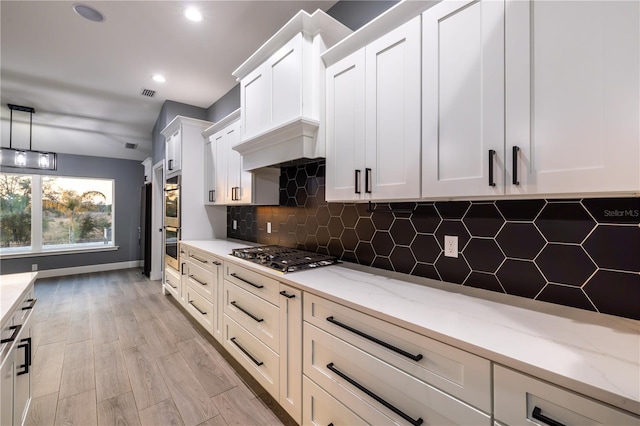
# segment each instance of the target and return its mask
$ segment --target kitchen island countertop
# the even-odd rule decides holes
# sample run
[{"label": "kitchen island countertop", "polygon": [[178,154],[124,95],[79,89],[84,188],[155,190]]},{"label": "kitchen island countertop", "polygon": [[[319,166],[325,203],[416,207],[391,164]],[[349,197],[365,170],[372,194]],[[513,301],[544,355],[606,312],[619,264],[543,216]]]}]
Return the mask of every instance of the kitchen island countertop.
[{"label": "kitchen island countertop", "polygon": [[18,304],[22,299],[25,293],[31,284],[35,282],[38,274],[37,272],[26,272],[28,273],[23,273],[0,275],[0,303],[1,325],[4,326],[6,320],[8,320]]}]

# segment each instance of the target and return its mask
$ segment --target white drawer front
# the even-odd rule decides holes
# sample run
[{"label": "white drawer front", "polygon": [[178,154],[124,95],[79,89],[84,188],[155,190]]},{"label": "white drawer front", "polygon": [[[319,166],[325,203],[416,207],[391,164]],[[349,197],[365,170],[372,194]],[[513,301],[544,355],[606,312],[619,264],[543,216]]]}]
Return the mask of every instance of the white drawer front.
[{"label": "white drawer front", "polygon": [[279,282],[271,278],[252,271],[228,262],[225,262],[225,279],[254,294],[266,300],[275,305],[279,304]]},{"label": "white drawer front", "polygon": [[303,393],[304,397],[303,408],[303,425],[310,425],[325,426],[331,424],[335,426],[355,426],[368,424],[364,420],[356,415],[344,405],[329,394],[305,376],[303,376]]},{"label": "white drawer front", "polygon": [[230,282],[225,280],[224,285],[224,313],[232,318],[275,352],[279,353],[279,308]]},{"label": "white drawer front", "polygon": [[[365,314],[314,295],[305,295],[304,319],[322,329],[416,377],[478,408],[487,413],[491,413],[491,381],[490,362],[482,358]],[[367,334],[368,338],[358,333]],[[385,345],[393,346],[393,350]],[[419,360],[412,359],[420,356]]]},{"label": "white drawer front", "polygon": [[181,281],[179,272],[170,267],[165,264],[165,288],[179,301],[181,301]]},{"label": "white drawer front", "polygon": [[[416,422],[422,419],[425,424],[444,425],[491,425],[491,417],[485,414],[404,372],[308,323],[304,323],[303,373],[325,389],[329,389],[335,398],[352,408],[355,413],[370,423],[367,410],[362,412],[352,407],[348,400],[356,398],[362,399],[395,422],[403,424],[411,420]],[[363,387],[387,403],[385,404],[357,387]]]},{"label": "white drawer front", "polygon": [[526,424],[534,424],[544,426],[550,424],[539,416],[546,417],[566,426],[573,425],[640,425],[640,417],[635,417],[586,397],[504,367],[495,364],[494,369],[495,414],[495,419],[508,425]]},{"label": "white drawer front", "polygon": [[278,355],[261,342],[250,333],[228,316],[224,314],[224,346],[230,354],[235,357],[269,393],[277,400],[279,391],[279,359]]},{"label": "white drawer front", "polygon": [[187,285],[185,290],[186,292],[186,310],[211,334],[213,334],[214,326],[214,319],[216,314],[215,310],[215,306],[192,288],[191,285]]},{"label": "white drawer front", "polygon": [[215,272],[197,265],[191,261],[187,261],[185,267],[186,268],[185,275],[186,275],[188,284],[209,301],[213,303],[215,299],[217,281],[215,276]]},{"label": "white drawer front", "polygon": [[216,271],[218,267],[222,267],[222,260],[214,256],[207,252],[185,245],[186,250],[186,260],[207,269],[211,271]]}]

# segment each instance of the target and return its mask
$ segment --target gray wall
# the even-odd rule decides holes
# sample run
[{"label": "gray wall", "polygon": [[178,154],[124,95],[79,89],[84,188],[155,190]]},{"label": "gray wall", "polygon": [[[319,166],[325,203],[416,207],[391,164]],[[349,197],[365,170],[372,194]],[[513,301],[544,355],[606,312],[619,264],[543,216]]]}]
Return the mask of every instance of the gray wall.
[{"label": "gray wall", "polygon": [[207,110],[207,120],[215,123],[239,108],[240,108],[240,84],[238,84],[210,106]]},{"label": "gray wall", "polygon": [[165,158],[165,149],[164,138],[160,132],[178,115],[204,120],[208,120],[207,115],[207,109],[173,101],[167,99],[164,103],[152,131],[152,139],[153,165]]},{"label": "gray wall", "polygon": [[341,0],[328,10],[326,13],[354,31],[358,29],[385,11],[399,1],[381,0]]},{"label": "gray wall", "polygon": [[43,270],[132,261],[141,259],[138,237],[138,228],[140,224],[140,193],[144,180],[144,169],[139,161],[75,155],[67,154],[58,154],[58,170],[54,172],[29,171],[33,174],[40,174],[79,177],[106,178],[115,180],[115,245],[119,246],[119,250],[104,252],[41,256],[0,260],[0,270],[2,274],[15,273],[31,271],[31,265],[37,262],[39,270]]}]

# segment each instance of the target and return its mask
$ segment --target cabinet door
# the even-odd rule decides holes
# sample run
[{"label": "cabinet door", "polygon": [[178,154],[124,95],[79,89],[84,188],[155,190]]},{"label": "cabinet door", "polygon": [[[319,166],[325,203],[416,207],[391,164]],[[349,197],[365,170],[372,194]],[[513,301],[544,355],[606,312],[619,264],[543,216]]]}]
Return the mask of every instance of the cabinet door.
[{"label": "cabinet door", "polygon": [[271,104],[265,106],[269,108],[267,112],[270,116],[270,127],[276,127],[294,119],[302,115],[302,56],[303,36],[301,31],[292,39],[276,52],[268,61],[268,67],[271,96]]},{"label": "cabinet door", "polygon": [[205,144],[204,150],[205,172],[204,199],[204,204],[214,204],[216,200],[216,175],[217,169],[215,148],[216,144],[212,142],[213,136]]},{"label": "cabinet door", "polygon": [[242,128],[242,140],[246,139],[256,135],[266,128],[270,120],[267,107],[270,103],[271,96],[267,74],[268,70],[268,63],[264,63],[251,73],[241,80],[241,106]]},{"label": "cabinet door", "polygon": [[11,351],[6,357],[0,368],[0,390],[2,397],[0,400],[0,425],[13,425],[14,393],[15,361],[16,356],[15,351]]},{"label": "cabinet door", "polygon": [[224,130],[225,134],[225,154],[227,157],[227,177],[226,200],[226,204],[250,204],[252,199],[252,173],[243,171],[243,164],[242,155],[231,148],[240,142],[240,123],[239,121],[232,124]]},{"label": "cabinet door", "polygon": [[342,201],[363,199],[364,193],[364,183],[365,91],[365,54],[363,48],[329,67],[326,71],[326,99],[327,103],[326,116],[326,148],[327,152],[326,171],[326,201]]},{"label": "cabinet door", "polygon": [[423,158],[422,197],[501,195],[504,190],[504,65],[504,2],[481,0],[477,1],[443,2],[423,13]]},{"label": "cabinet door", "polygon": [[177,130],[167,141],[166,148],[166,154],[167,166],[166,164],[168,174],[175,173],[181,169],[181,131]]},{"label": "cabinet door", "polygon": [[281,283],[280,288],[280,297],[279,321],[280,331],[279,335],[280,375],[280,388],[279,403],[300,425],[302,418],[302,291]]},{"label": "cabinet door", "polygon": [[32,384],[31,377],[32,365],[31,367],[32,353],[33,349],[31,335],[30,320],[23,325],[15,352],[15,357],[16,366],[14,388],[14,424],[24,424],[32,393],[31,384]]},{"label": "cabinet door", "polygon": [[420,156],[421,143],[420,136],[420,65],[420,17],[417,17],[366,46],[366,92],[365,96],[366,102],[366,154],[365,187],[366,197],[377,200],[382,199],[395,199],[418,198],[420,194],[421,161]]},{"label": "cabinet door", "polygon": [[[623,191],[637,191],[640,187],[640,98],[638,94],[640,90],[640,3],[636,1],[507,1],[506,18],[506,51],[507,151],[513,146],[521,147],[517,158],[519,186],[507,185],[507,193],[561,193]],[[508,155],[507,172],[511,171],[511,155]]]}]

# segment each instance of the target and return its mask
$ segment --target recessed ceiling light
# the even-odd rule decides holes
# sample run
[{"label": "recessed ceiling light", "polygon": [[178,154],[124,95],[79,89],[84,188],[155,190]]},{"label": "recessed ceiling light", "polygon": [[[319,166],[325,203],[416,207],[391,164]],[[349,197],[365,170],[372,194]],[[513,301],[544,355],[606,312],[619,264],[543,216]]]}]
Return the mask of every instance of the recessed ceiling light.
[{"label": "recessed ceiling light", "polygon": [[194,8],[187,8],[185,11],[185,17],[190,20],[196,22],[198,22],[202,20],[202,15],[200,11]]},{"label": "recessed ceiling light", "polygon": [[103,14],[97,10],[89,6],[82,4],[74,4],[72,7],[75,12],[86,19],[96,22],[102,22],[106,19]]},{"label": "recessed ceiling light", "polygon": [[155,82],[162,83],[166,82],[166,78],[163,75],[159,74],[154,74],[152,77],[152,78]]}]

